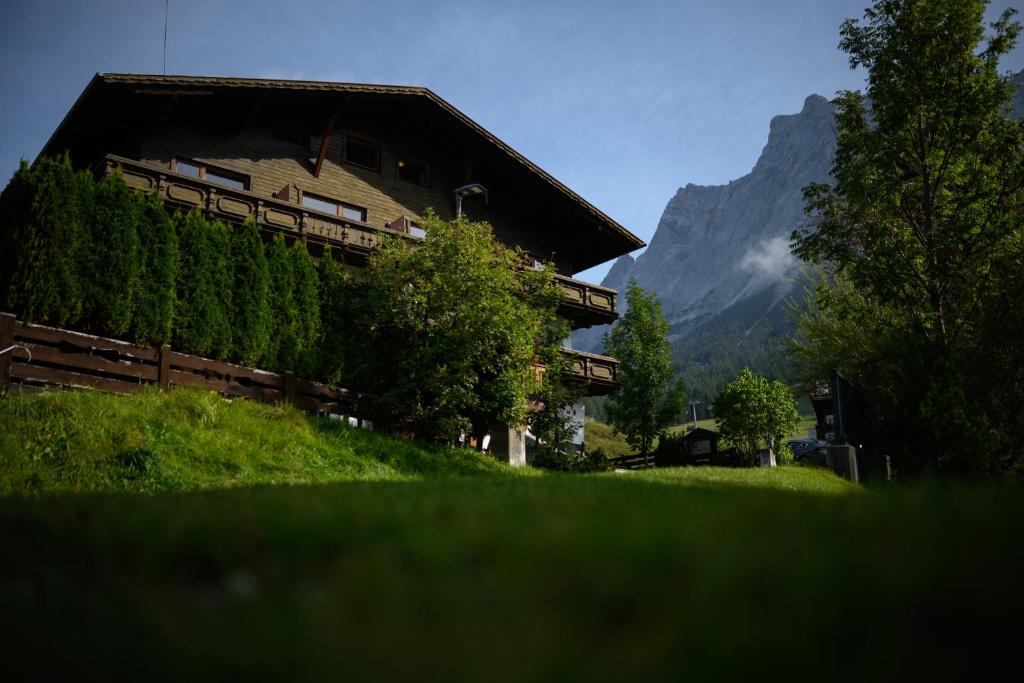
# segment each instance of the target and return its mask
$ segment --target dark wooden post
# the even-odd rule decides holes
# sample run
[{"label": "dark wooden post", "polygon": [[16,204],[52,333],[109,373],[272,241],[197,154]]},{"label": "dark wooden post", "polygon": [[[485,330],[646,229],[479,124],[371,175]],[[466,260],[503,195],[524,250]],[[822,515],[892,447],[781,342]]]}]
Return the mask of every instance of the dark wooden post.
[{"label": "dark wooden post", "polygon": [[169,388],[170,378],[170,362],[171,348],[168,344],[164,344],[160,347],[159,354],[158,385],[161,391]]},{"label": "dark wooden post", "polygon": [[[14,344],[14,332],[16,319],[14,315],[9,313],[2,313],[0,316],[0,350],[6,349]],[[11,384],[12,364],[14,349],[0,355],[0,388],[5,395],[8,392]]]},{"label": "dark wooden post", "polygon": [[294,401],[295,390],[294,373],[290,371],[285,371],[282,376],[282,392],[284,401],[291,403]]}]

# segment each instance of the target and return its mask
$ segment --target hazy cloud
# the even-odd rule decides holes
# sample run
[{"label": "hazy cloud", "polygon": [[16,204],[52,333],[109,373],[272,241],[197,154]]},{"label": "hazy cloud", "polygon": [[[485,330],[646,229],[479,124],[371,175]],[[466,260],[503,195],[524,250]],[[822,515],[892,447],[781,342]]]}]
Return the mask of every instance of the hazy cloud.
[{"label": "hazy cloud", "polygon": [[787,277],[796,264],[796,259],[791,252],[788,239],[784,237],[778,237],[767,240],[763,240],[753,247],[749,249],[740,262],[740,267],[746,271],[761,274],[771,281],[781,281]]}]

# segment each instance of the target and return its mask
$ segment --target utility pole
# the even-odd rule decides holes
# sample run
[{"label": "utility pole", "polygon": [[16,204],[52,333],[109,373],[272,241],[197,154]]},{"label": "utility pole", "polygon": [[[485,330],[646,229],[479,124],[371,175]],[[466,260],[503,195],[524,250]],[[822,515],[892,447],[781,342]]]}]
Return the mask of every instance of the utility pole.
[{"label": "utility pole", "polygon": [[692,399],[688,405],[692,408],[693,414],[693,428],[696,429],[697,427],[697,420],[696,407],[702,403],[700,400]]}]

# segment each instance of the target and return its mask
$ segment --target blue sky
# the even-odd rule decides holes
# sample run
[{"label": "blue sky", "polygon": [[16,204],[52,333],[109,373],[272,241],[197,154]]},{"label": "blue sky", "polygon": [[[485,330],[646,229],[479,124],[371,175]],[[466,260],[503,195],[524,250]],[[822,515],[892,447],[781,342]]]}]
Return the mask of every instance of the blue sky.
[{"label": "blue sky", "polygon": [[[252,76],[426,85],[648,242],[667,202],[682,184],[721,184],[749,172],[765,143],[771,116],[799,111],[806,95],[860,87],[862,80],[837,49],[839,23],[847,16],[860,16],[868,0],[727,0],[523,2],[252,0],[248,2],[170,0],[166,73]],[[22,157],[33,159],[92,75],[99,71],[161,73],[165,0],[0,1],[0,173],[6,181]],[[1019,48],[1004,64],[1009,70],[1024,67],[1024,54]],[[604,275],[606,265],[582,274],[595,282]],[[992,13],[1012,3],[996,1]]]}]

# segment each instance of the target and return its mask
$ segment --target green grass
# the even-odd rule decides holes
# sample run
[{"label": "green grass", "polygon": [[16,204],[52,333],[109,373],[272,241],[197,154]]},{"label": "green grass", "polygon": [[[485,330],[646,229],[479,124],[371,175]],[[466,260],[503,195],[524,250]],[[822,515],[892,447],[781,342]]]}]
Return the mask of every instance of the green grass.
[{"label": "green grass", "polygon": [[[546,680],[899,679],[979,680],[1016,665],[1016,644],[1023,635],[1024,593],[1017,587],[1024,572],[1024,492],[1018,487],[921,485],[868,490],[812,468],[741,469],[693,468],[613,474],[525,476],[469,453],[427,448],[280,409],[185,392],[127,398],[71,393],[0,400],[4,490],[20,491],[28,474],[45,495],[0,495],[0,592],[5,668],[12,680],[106,678],[149,680]],[[124,483],[122,448],[152,449],[153,486],[133,475]],[[244,484],[311,480],[333,476],[334,484],[280,486]],[[164,425],[158,436],[147,432],[149,422]]]},{"label": "green grass", "polygon": [[239,400],[229,401],[207,391],[176,389],[168,392],[146,391],[129,398],[89,391],[16,395],[0,400],[0,493],[92,491],[169,491],[267,484],[329,483],[338,481],[402,479],[446,475],[511,474],[515,471],[494,459],[469,451],[413,443],[350,427],[339,421],[308,416],[293,408]]},{"label": "green grass", "polygon": [[[321,486],[263,487],[155,495],[84,495],[0,498],[0,610],[5,616],[5,668],[68,679],[103,670],[116,680],[299,679],[589,680],[594,681],[764,678],[871,680],[882,678],[976,680],[1012,659],[1021,634],[1022,501],[1020,489],[928,487],[873,493],[832,480],[825,473],[787,468],[754,478],[712,470],[540,477],[491,477],[343,483]],[[808,480],[800,487],[779,484],[795,471]]]},{"label": "green grass", "polygon": [[607,456],[612,457],[632,453],[633,451],[626,441],[623,435],[615,432],[614,428],[601,422],[589,418],[585,419],[584,441],[587,452],[591,452],[597,449],[602,449]]}]

